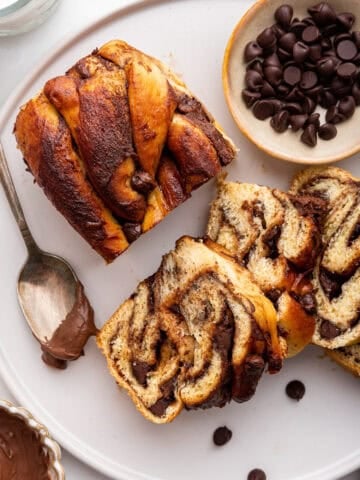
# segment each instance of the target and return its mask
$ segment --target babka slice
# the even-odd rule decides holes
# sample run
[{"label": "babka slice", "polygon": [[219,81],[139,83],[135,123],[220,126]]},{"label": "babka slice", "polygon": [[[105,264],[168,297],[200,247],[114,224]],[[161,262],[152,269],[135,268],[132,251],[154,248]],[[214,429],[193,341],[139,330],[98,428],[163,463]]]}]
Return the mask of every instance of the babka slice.
[{"label": "babka slice", "polygon": [[[18,145],[30,170],[55,206],[90,244],[109,262],[121,253],[143,233],[155,226],[173,209],[190,196],[192,191],[213,177],[235,157],[235,147],[203,105],[196,99],[181,80],[162,63],[119,40],[110,42],[77,62],[66,74],[49,80],[41,93],[22,107],[16,120],[14,131]],[[59,136],[54,136],[56,122],[62,128]],[[44,174],[56,170],[55,176]],[[77,181],[77,189],[72,185]]]},{"label": "babka slice", "polygon": [[174,419],[183,408],[192,409],[223,406],[232,399],[241,402],[249,399],[254,392],[267,363],[270,373],[276,373],[281,367],[284,351],[278,335],[275,310],[271,302],[262,293],[249,272],[221,251],[217,245],[210,241],[205,242],[187,237],[179,239],[174,250],[164,256],[159,270],[151,277],[141,283],[134,294],[123,303],[98,334],[97,342],[106,358],[110,371],[120,386],[125,388],[142,414],[148,419],[156,423],[167,423]]},{"label": "babka slice", "polygon": [[308,278],[308,273],[313,266],[319,247],[319,234],[314,215],[315,204],[309,201],[307,203],[296,197],[268,187],[236,182],[226,182],[222,176],[218,183],[218,195],[211,207],[207,229],[207,236],[220,245],[242,265],[250,271],[266,296],[272,300],[277,310],[279,331],[286,339],[288,347],[288,356],[294,355],[310,342],[314,329],[312,287]]},{"label": "babka slice", "polygon": [[315,300],[315,310],[316,326],[313,338],[314,343],[329,349],[334,349],[353,344],[360,340],[360,181],[344,170],[334,167],[310,168],[299,173],[293,180],[290,191],[297,195],[310,195],[315,196],[326,203],[327,209],[321,224],[322,242],[323,246],[321,252],[318,256],[312,277]]}]

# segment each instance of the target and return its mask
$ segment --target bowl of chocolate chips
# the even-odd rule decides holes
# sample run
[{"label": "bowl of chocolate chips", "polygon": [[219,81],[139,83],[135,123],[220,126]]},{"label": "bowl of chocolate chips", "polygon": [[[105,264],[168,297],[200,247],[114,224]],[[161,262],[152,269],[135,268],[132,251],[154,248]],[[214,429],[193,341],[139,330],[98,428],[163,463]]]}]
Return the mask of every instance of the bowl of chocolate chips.
[{"label": "bowl of chocolate chips", "polygon": [[338,161],[360,152],[360,0],[335,0],[317,3],[311,0],[260,0],[251,7],[234,28],[226,47],[223,64],[223,84],[226,100],[231,113],[241,132],[262,150],[277,158],[296,163],[311,164],[323,164]]}]

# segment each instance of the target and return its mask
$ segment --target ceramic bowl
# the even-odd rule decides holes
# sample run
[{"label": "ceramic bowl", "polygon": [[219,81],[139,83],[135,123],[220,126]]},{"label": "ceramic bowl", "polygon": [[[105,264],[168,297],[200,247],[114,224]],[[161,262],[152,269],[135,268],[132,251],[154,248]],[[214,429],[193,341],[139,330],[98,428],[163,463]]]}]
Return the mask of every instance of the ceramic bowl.
[{"label": "ceramic bowl", "polygon": [[[360,134],[359,130],[360,118],[360,107],[356,108],[354,116],[350,119],[337,126],[337,137],[330,141],[318,140],[317,146],[313,148],[308,146],[300,141],[301,131],[294,133],[290,129],[281,134],[274,131],[270,125],[270,121],[261,121],[255,118],[250,109],[247,108],[242,99],[241,92],[245,85],[246,64],[244,60],[244,49],[247,43],[254,40],[267,27],[275,23],[274,12],[281,4],[290,4],[294,10],[294,17],[304,18],[309,15],[306,9],[320,2],[316,0],[258,0],[245,14],[236,25],[227,44],[224,57],[222,74],[224,93],[230,111],[240,131],[250,140],[261,149],[274,157],[294,163],[309,164],[326,164],[344,159],[360,151]],[[357,18],[352,30],[360,30],[360,0],[331,0],[330,3],[337,13],[346,12],[352,12]],[[316,111],[320,112],[322,124],[324,121],[325,111],[319,106]]]},{"label": "ceramic bowl", "polygon": [[61,451],[59,445],[51,438],[47,429],[42,425],[25,409],[21,407],[18,407],[7,401],[0,399],[0,409],[4,410],[8,413],[21,419],[29,428],[35,432],[39,439],[43,448],[47,451],[49,460],[49,476],[50,480],[65,480],[65,473],[61,463]]}]

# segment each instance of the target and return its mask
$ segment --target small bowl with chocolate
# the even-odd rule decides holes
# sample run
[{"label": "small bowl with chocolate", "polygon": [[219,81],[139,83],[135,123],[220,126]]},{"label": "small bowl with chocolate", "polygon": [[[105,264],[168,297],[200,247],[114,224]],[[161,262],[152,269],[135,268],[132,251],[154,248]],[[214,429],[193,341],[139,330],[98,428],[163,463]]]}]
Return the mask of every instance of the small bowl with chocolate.
[{"label": "small bowl with chocolate", "polygon": [[65,474],[60,462],[61,458],[61,451],[59,446],[50,436],[46,428],[35,420],[29,412],[21,407],[17,407],[7,401],[0,399],[0,477],[15,480],[65,480]]},{"label": "small bowl with chocolate", "polygon": [[243,134],[261,149],[275,157],[295,163],[312,164],[323,164],[342,160],[360,151],[360,135],[357,130],[360,119],[360,39],[360,2],[356,0],[335,0],[317,3],[312,0],[259,0],[248,10],[235,27],[226,47],[223,64],[223,85],[227,104],[236,123]]}]

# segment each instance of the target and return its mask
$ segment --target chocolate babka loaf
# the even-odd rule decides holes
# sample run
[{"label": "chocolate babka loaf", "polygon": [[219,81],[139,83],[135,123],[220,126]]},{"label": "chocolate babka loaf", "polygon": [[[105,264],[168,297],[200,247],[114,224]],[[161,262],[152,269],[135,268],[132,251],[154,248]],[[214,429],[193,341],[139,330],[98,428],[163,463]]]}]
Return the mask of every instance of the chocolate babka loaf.
[{"label": "chocolate babka loaf", "polygon": [[277,310],[279,328],[286,337],[288,345],[288,356],[295,355],[311,341],[314,330],[312,286],[308,277],[308,273],[314,265],[320,244],[319,231],[315,219],[319,201],[311,198],[303,199],[268,187],[236,182],[226,182],[222,176],[218,183],[218,195],[211,207],[207,229],[207,236],[220,245],[242,265],[250,271],[266,296],[272,300]]},{"label": "chocolate babka loaf", "polygon": [[78,62],[65,75],[49,80],[42,91],[21,108],[14,129],[18,145],[29,168],[38,183],[55,206],[95,250],[110,262],[125,250],[140,234],[149,230],[173,209],[190,196],[192,191],[220,172],[222,167],[232,161],[235,155],[235,147],[212,117],[178,77],[159,61],[139,51],[122,41],[111,41]]},{"label": "chocolate babka loaf", "polygon": [[270,374],[279,371],[286,351],[286,344],[279,335],[275,310],[269,299],[265,297],[249,272],[224,253],[218,245],[212,242],[183,237],[178,241],[174,250],[164,256],[159,270],[151,277],[140,283],[135,293],[123,303],[98,334],[97,342],[107,360],[109,370],[121,387],[125,388],[141,413],[154,423],[167,423],[174,419],[183,408],[193,409],[223,406],[232,399],[241,402],[248,400],[254,393],[258,382],[267,364]]},{"label": "chocolate babka loaf", "polygon": [[320,200],[325,202],[327,207],[321,223],[322,243],[322,249],[317,259],[312,277],[312,284],[314,289],[316,326],[313,338],[314,343],[329,349],[345,347],[360,341],[360,211],[360,181],[344,170],[334,167],[310,168],[299,173],[292,182],[291,193],[298,195],[308,195],[317,196]]}]

